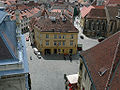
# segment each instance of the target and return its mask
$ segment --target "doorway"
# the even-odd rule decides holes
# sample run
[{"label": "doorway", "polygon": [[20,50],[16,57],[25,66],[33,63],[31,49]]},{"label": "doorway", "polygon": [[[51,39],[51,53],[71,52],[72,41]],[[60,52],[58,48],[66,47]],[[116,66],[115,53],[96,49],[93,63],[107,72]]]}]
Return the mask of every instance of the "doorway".
[{"label": "doorway", "polygon": [[73,49],[70,49],[69,52],[70,53],[72,54],[73,53]]},{"label": "doorway", "polygon": [[54,49],[54,54],[57,54],[57,49]]},{"label": "doorway", "polygon": [[47,54],[51,54],[51,53],[50,49],[45,49],[45,56]]}]

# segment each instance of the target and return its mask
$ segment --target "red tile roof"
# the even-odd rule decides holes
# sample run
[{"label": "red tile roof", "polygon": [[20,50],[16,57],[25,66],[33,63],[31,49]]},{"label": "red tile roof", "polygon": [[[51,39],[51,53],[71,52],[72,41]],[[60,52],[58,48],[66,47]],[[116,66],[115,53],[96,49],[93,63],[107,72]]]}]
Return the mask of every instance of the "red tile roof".
[{"label": "red tile roof", "polygon": [[92,7],[95,7],[97,9],[104,9],[105,6],[104,5],[96,6],[96,5]]},{"label": "red tile roof", "polygon": [[[79,32],[69,20],[63,21],[62,22],[62,17],[61,17],[59,12],[57,15],[57,12],[55,16],[54,14],[54,16],[56,19],[57,20],[53,21],[49,18],[52,17],[53,17],[53,13],[52,15],[51,12],[49,16],[51,17],[45,17],[47,18],[42,17],[38,19],[40,20],[36,20],[36,23],[34,25],[37,29],[38,27],[40,31],[43,32],[57,32],[70,33],[70,32],[74,33],[78,33]],[[58,16],[59,14],[59,18]]]},{"label": "red tile roof", "polygon": [[88,13],[87,18],[91,18],[100,19],[106,19],[106,14],[105,9],[100,9],[94,8],[96,9],[90,9],[92,10]]},{"label": "red tile roof", "polygon": [[[110,71],[112,67],[112,63],[113,65],[116,64],[112,62],[116,62],[117,59],[120,59],[120,42],[119,44],[120,40],[120,31],[116,33],[108,38],[104,40],[99,44],[92,48],[81,53],[81,55],[85,58],[88,69],[89,70],[91,75],[96,88],[96,90],[105,90],[105,89],[108,79],[109,76],[113,74],[110,74]],[[120,68],[120,64],[118,68],[119,69],[117,69],[118,72],[116,72],[115,77],[112,82],[111,85],[115,85],[116,86],[111,86],[111,89],[109,90],[118,90],[120,83],[120,78],[117,78],[120,77],[120,71],[119,71],[118,70],[120,70],[119,68]],[[97,73],[99,72],[101,68],[103,68],[104,66],[107,70],[103,76],[101,76]],[[117,54],[116,52],[117,50]],[[119,76],[118,75],[119,73]]]},{"label": "red tile roof", "polygon": [[[119,61],[119,64],[117,69],[115,73],[115,75],[112,81],[113,82],[109,84],[110,86],[110,90],[116,90],[120,89],[120,38],[119,39],[119,43],[117,51],[117,54],[115,60],[118,61]],[[114,61],[114,63],[115,63],[115,62]],[[118,64],[118,63],[117,62],[117,64]]]},{"label": "red tile roof", "polygon": [[62,9],[54,9],[50,11],[53,12],[59,12],[60,14],[61,10]]},{"label": "red tile roof", "polygon": [[89,6],[89,7],[84,6],[81,10],[81,17],[83,18],[90,12],[92,8],[95,8],[93,6]]},{"label": "red tile roof", "polygon": [[118,10],[120,7],[119,5],[115,6],[106,6],[106,10],[108,14],[108,18],[111,20],[116,20],[116,16],[118,15]]},{"label": "red tile roof", "polygon": [[[34,7],[35,8],[30,8],[24,5],[23,4],[23,8],[22,6],[19,7],[18,5],[19,11],[20,9],[20,13],[19,16],[21,21],[23,18],[23,17],[27,17],[28,18],[34,15],[40,11],[38,8]],[[6,11],[12,16],[11,19],[14,20],[16,19],[15,13],[16,7],[10,7],[12,8],[7,8]],[[24,6],[25,6],[25,7],[24,8]]]},{"label": "red tile roof", "polygon": [[105,3],[105,5],[111,5],[116,4],[120,4],[120,0],[106,0]]}]

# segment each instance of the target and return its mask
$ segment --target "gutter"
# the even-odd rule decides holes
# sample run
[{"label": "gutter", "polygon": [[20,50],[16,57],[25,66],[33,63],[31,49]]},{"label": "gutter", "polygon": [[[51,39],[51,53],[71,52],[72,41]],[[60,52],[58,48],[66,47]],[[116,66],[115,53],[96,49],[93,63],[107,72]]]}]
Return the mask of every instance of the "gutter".
[{"label": "gutter", "polygon": [[92,78],[89,70],[87,66],[86,61],[83,56],[80,55],[80,57],[81,57],[86,69],[88,73],[88,75],[90,79],[91,83],[92,81],[93,89],[96,90],[96,88]]}]

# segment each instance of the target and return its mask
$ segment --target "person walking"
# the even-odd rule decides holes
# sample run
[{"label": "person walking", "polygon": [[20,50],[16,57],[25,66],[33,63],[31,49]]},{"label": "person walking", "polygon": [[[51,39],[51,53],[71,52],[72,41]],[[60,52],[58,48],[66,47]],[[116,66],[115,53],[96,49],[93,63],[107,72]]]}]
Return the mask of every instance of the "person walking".
[{"label": "person walking", "polygon": [[69,57],[71,63],[72,61],[72,55],[70,53]]},{"label": "person walking", "polygon": [[32,56],[30,56],[30,60],[32,60]]}]

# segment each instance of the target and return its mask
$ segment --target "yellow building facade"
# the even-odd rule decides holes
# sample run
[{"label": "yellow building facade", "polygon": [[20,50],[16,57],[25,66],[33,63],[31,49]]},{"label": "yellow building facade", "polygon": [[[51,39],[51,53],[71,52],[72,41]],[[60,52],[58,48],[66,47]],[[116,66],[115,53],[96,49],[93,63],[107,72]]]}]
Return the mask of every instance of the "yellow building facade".
[{"label": "yellow building facade", "polygon": [[62,33],[58,32],[42,32],[38,29],[36,28],[34,29],[35,39],[35,44],[38,49],[43,55],[46,54],[71,54],[69,53],[74,54],[78,53],[77,52],[77,47],[78,37],[78,33],[66,33],[60,32]]}]

